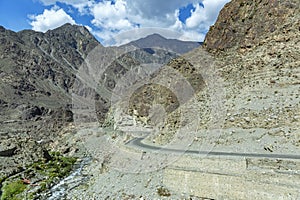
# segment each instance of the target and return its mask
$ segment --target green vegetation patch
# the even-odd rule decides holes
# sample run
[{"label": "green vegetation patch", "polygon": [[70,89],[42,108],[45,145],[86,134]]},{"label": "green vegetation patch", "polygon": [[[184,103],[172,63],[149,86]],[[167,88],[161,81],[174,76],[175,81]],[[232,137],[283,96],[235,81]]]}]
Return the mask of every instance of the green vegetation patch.
[{"label": "green vegetation patch", "polygon": [[[61,179],[69,175],[72,170],[74,165],[78,158],[70,157],[66,157],[62,156],[59,152],[50,152],[51,159],[47,161],[45,160],[41,160],[31,165],[27,166],[26,170],[21,173],[13,178],[7,178],[3,183],[1,200],[20,200],[25,198],[21,198],[26,196],[26,199],[33,199],[43,192],[48,189]],[[22,177],[24,177],[32,182],[26,184],[22,181]]]},{"label": "green vegetation patch", "polygon": [[15,181],[5,184],[2,189],[3,193],[1,199],[2,200],[21,200],[22,198],[21,194],[27,189],[27,186],[20,180],[16,180],[18,181]]},{"label": "green vegetation patch", "polygon": [[73,157],[65,157],[61,156],[59,152],[51,152],[50,154],[52,157],[52,159],[47,162],[43,161],[38,162],[31,165],[30,168],[34,169],[34,170],[42,175],[46,176],[51,179],[52,178],[59,177],[57,178],[62,178],[69,174],[72,169],[73,166],[77,159]]},{"label": "green vegetation patch", "polygon": [[171,196],[171,194],[169,190],[168,189],[161,186],[162,187],[157,188],[157,192],[159,196],[162,196],[167,197]]}]

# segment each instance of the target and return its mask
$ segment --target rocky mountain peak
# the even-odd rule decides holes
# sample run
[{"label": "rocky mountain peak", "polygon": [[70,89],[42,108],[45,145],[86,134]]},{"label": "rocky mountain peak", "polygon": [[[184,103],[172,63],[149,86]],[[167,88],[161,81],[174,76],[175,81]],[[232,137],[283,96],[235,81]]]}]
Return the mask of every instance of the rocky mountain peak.
[{"label": "rocky mountain peak", "polygon": [[0,32],[4,32],[5,30],[5,28],[4,27],[0,25]]},{"label": "rocky mountain peak", "polygon": [[166,38],[157,33],[155,33],[150,35],[149,35],[144,38],[145,39],[150,39],[148,40],[153,39],[162,40],[166,40]]},{"label": "rocky mountain peak", "polygon": [[89,38],[94,38],[94,36],[88,31],[86,27],[77,25],[73,25],[69,23],[67,23],[57,28],[52,30],[48,30],[46,33],[46,35],[49,35],[54,36],[52,35],[61,36],[65,35],[68,36],[75,36],[75,37],[79,35]]}]

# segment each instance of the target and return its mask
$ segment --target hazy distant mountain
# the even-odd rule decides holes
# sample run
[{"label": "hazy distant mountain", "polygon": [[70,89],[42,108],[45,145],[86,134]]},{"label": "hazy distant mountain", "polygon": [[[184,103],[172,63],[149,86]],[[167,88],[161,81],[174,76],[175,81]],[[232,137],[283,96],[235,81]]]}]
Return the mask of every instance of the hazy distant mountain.
[{"label": "hazy distant mountain", "polygon": [[197,42],[187,41],[183,41],[175,39],[167,39],[162,36],[158,34],[151,34],[153,35],[148,35],[147,37],[139,39],[135,41],[133,41],[126,45],[133,45],[142,49],[148,50],[150,53],[151,51],[150,49],[158,48],[166,50],[173,52],[177,54],[183,54],[188,52],[200,46],[203,43]]}]

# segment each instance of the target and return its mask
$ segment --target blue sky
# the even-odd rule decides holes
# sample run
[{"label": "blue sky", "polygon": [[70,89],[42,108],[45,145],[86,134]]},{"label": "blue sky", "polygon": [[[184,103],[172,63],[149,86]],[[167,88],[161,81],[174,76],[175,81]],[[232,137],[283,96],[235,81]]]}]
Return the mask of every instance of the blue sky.
[{"label": "blue sky", "polygon": [[132,0],[0,0],[0,25],[11,30],[18,31],[25,29],[31,29],[43,32],[60,26],[66,23],[76,24],[86,26],[103,45],[119,45],[131,41],[155,32],[169,38],[175,38],[185,40],[202,41],[209,28],[215,21],[221,8],[231,0]]}]

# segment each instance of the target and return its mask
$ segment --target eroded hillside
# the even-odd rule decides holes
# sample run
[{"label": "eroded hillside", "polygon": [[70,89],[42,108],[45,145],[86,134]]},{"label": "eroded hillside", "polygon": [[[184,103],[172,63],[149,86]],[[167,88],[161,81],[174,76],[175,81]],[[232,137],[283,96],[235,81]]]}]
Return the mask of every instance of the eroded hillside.
[{"label": "eroded hillside", "polygon": [[[198,129],[204,131],[196,137],[195,146],[207,145],[207,141],[217,149],[230,149],[235,151],[270,152],[286,153],[299,151],[299,117],[300,113],[299,84],[299,62],[300,54],[299,43],[300,39],[299,30],[300,26],[299,21],[299,3],[295,1],[253,1],[249,2],[236,0],[229,3],[222,10],[215,25],[210,30],[205,40],[203,49],[199,48],[188,53],[183,57],[197,68],[200,73],[205,71],[204,57],[209,58],[211,62],[210,69],[215,69],[215,78],[221,84],[209,85],[196,95],[189,105],[183,105],[182,107],[189,107],[190,111],[199,110],[200,114],[193,117],[199,117]],[[185,114],[178,110],[168,118],[167,125],[170,129],[163,130],[157,139],[164,140],[171,137],[170,127],[178,127],[176,118]],[[205,131],[213,128],[223,129],[217,136],[213,136]],[[217,102],[221,108],[215,116],[211,113],[213,109],[212,105]],[[207,124],[216,116],[219,126],[211,127]],[[213,87],[220,90],[222,94],[219,98],[213,91]],[[211,54],[203,54],[207,50]]]}]

